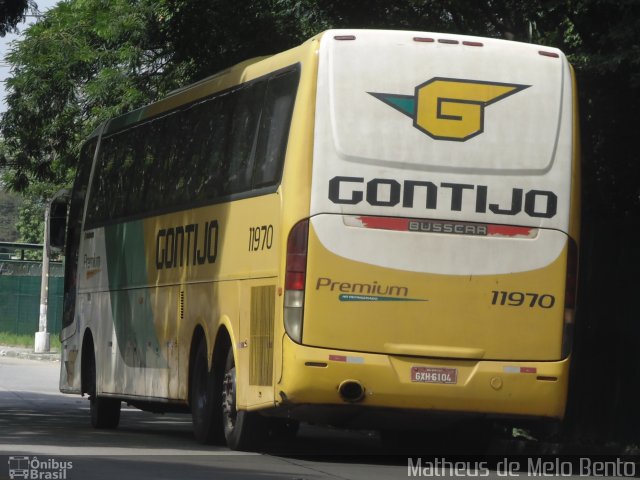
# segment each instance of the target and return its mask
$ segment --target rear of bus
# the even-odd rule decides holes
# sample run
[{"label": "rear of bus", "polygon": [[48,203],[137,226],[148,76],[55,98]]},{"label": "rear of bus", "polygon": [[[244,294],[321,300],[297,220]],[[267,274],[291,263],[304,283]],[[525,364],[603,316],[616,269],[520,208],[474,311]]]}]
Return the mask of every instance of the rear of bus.
[{"label": "rear of bus", "polygon": [[456,412],[562,419],[566,402],[575,291],[575,275],[579,221],[579,188],[575,91],[571,68],[563,54],[556,49],[501,40],[432,33],[361,31],[328,31],[320,38],[310,216],[292,229],[288,242],[283,369],[276,393],[291,412],[388,411]]}]

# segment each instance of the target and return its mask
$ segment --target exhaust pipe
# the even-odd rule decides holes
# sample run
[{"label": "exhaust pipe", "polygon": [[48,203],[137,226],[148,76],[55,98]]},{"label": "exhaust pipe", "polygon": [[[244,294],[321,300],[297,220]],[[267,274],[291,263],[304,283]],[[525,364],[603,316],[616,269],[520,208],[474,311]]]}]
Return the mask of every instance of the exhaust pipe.
[{"label": "exhaust pipe", "polygon": [[355,380],[345,380],[338,386],[338,391],[342,399],[347,402],[354,403],[361,401],[364,397],[365,389],[359,381]]}]

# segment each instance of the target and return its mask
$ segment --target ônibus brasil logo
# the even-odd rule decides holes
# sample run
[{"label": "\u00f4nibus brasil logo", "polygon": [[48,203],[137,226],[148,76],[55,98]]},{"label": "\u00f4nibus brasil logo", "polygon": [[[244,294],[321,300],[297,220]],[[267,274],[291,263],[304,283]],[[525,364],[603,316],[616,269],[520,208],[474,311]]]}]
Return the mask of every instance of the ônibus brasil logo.
[{"label": "\u00f4nibus brasil logo", "polygon": [[73,468],[73,462],[69,461],[61,461],[50,458],[43,460],[37,457],[21,456],[10,456],[8,460],[9,476],[11,480],[21,479],[28,480],[68,480],[67,472]]},{"label": "\u00f4nibus brasil logo", "polygon": [[525,85],[436,77],[416,87],[414,95],[402,95],[391,93],[368,93],[395,109],[413,119],[413,126],[436,140],[466,141],[484,132],[484,108],[529,87]]}]

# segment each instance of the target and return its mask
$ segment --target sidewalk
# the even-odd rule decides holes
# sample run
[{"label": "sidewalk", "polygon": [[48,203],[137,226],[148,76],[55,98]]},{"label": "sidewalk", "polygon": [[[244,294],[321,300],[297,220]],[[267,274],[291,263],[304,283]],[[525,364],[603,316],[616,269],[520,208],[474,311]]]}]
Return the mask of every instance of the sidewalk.
[{"label": "sidewalk", "polygon": [[10,357],[34,360],[47,361],[60,361],[60,352],[53,350],[48,353],[35,353],[32,349],[23,347],[7,346],[0,345],[0,357]]}]

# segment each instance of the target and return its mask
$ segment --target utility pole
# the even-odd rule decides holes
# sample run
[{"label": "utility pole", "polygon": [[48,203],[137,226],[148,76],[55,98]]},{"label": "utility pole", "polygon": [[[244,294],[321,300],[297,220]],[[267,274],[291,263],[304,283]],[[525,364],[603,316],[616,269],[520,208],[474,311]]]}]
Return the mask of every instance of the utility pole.
[{"label": "utility pole", "polygon": [[34,349],[36,353],[44,353],[50,351],[50,334],[47,330],[48,285],[49,275],[49,254],[50,250],[49,245],[49,221],[51,210],[51,203],[47,202],[45,210],[44,239],[41,281],[41,294],[40,303],[39,326],[39,331],[35,333],[35,347]]}]

